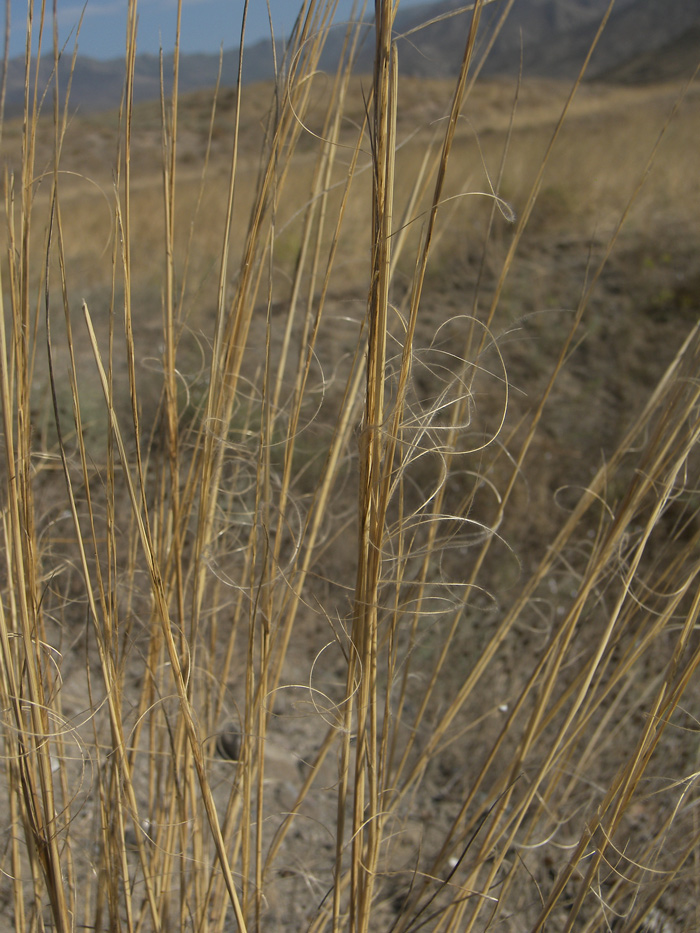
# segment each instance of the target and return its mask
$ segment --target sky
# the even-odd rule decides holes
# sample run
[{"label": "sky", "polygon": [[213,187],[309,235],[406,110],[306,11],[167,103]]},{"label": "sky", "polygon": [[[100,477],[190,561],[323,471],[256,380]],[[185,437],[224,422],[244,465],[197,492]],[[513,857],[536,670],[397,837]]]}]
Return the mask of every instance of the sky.
[{"label": "sky", "polygon": [[[181,51],[217,53],[221,45],[226,49],[239,46],[244,0],[182,0]],[[79,54],[102,59],[120,57],[124,54],[127,0],[87,0],[79,41]],[[138,51],[157,54],[161,45],[165,51],[172,50],[175,35],[177,0],[141,0],[138,4],[139,25],[138,36]],[[42,0],[11,0],[10,57],[24,55],[28,3],[33,2],[36,29]],[[67,40],[72,51],[75,30],[83,8],[83,3],[72,0],[56,0],[59,40],[62,44]],[[287,35],[292,28],[301,4],[300,0],[268,0],[276,35]],[[253,42],[269,36],[267,0],[249,0],[246,41]],[[353,5],[352,0],[339,0],[336,21],[342,22],[349,17]],[[402,0],[401,8],[415,5],[418,0]],[[48,13],[53,9],[53,0],[45,0]],[[374,3],[369,0],[368,9],[373,13]],[[3,14],[2,36],[4,41],[5,26]]]}]

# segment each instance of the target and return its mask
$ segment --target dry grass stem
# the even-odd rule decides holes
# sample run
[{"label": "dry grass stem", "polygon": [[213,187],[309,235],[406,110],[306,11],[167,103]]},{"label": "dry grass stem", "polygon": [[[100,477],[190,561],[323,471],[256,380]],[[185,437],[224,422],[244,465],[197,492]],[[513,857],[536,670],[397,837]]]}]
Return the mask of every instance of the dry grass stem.
[{"label": "dry grass stem", "polygon": [[[74,114],[70,97],[78,44],[64,82],[56,23],[29,4],[22,116],[0,120],[5,164],[0,299],[1,506],[0,631],[1,788],[4,797],[0,931],[306,931],[475,933],[486,931],[687,932],[698,925],[698,704],[700,345],[695,218],[697,89],[591,87],[585,73],[614,8],[611,1],[574,83],[484,81],[481,70],[514,3],[469,5],[460,72],[454,81],[406,78],[392,0],[377,0],[374,25],[347,24],[335,73],[323,73],[336,4],[304,1],[289,41],[274,45],[275,81],[243,85],[248,3],[244,4],[237,86],[212,91],[183,94],[178,2],[171,72],[161,56],[159,104],[136,104],[137,3],[129,0],[122,104],[115,114]],[[370,32],[375,49],[372,76],[357,76],[353,68]],[[46,56],[53,62],[48,88],[38,80]],[[0,112],[8,82],[7,33]]]}]

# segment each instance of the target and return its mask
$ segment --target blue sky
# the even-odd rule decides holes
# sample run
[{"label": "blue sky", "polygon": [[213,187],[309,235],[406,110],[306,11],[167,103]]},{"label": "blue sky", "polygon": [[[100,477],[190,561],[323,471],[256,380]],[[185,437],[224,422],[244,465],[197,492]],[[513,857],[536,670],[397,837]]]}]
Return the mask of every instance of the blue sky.
[{"label": "blue sky", "polygon": [[[243,0],[183,0],[181,48],[186,52],[217,52],[221,44],[227,49],[239,45],[241,17],[244,5]],[[98,58],[122,57],[124,48],[127,0],[87,0],[79,41],[79,53]],[[157,53],[161,44],[166,51],[171,50],[174,42],[177,0],[140,0],[138,51]],[[10,57],[24,54],[27,8],[27,0],[11,0],[12,18],[10,34]],[[66,41],[78,23],[84,4],[75,0],[56,0],[60,42]],[[292,27],[301,4],[298,0],[270,0],[273,24],[277,34],[287,34]],[[250,0],[247,27],[248,42],[269,36],[267,0]],[[350,15],[353,0],[340,0],[336,19],[341,22]],[[34,0],[35,23],[41,8],[41,0]],[[414,5],[418,0],[402,0],[402,7]],[[4,4],[1,5],[2,33],[4,38]],[[52,10],[52,0],[46,0],[47,12]],[[375,4],[368,1],[368,7],[371,13]]]}]

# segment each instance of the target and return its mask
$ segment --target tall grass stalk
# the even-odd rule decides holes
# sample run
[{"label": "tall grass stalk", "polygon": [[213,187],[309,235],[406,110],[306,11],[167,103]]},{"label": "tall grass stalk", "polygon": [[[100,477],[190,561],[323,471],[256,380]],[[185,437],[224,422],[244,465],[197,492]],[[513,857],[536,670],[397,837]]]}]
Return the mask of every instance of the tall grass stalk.
[{"label": "tall grass stalk", "polygon": [[[5,256],[0,267],[0,383],[3,460],[0,685],[4,748],[0,781],[5,800],[0,930],[329,931],[644,930],[697,881],[697,759],[683,743],[697,731],[698,436],[700,331],[695,326],[611,453],[514,577],[508,530],[530,520],[520,490],[603,273],[682,96],[590,273],[537,396],[514,417],[506,354],[497,335],[509,327],[504,295],[544,179],[611,6],[551,133],[518,219],[500,191],[506,164],[518,157],[510,130],[494,176],[478,150],[489,208],[471,313],[436,322],[427,309],[431,264],[450,235],[456,139],[479,73],[484,0],[472,4],[459,75],[441,122],[409,178],[401,161],[399,47],[393,26],[398,3],[376,0],[374,74],[363,82],[362,118],[349,125],[355,60],[365,27],[348,25],[338,73],[322,79],[320,65],[336,4],[304,2],[272,83],[254,186],[244,187],[243,121],[246,2],[226,173],[212,168],[221,87],[214,92],[194,214],[185,207],[179,2],[172,75],[161,66],[162,273],[159,310],[143,306],[141,259],[156,246],[138,239],[135,78],[138,3],[129,0],[123,99],[115,121],[111,236],[99,271],[103,290],[86,296],[75,266],[66,178],[71,89],[58,86],[60,50],[54,23],[51,87],[38,84],[49,17],[29,3],[20,160],[4,173]],[[214,274],[199,276],[193,254],[213,222],[202,205],[213,185],[222,212]],[[356,216],[364,216],[365,282],[337,285]],[[500,226],[516,222],[490,286],[483,282]],[[52,126],[51,169],[37,164],[38,139]],[[51,429],[42,429],[42,399],[51,401]],[[156,354],[157,385],[142,361]]]}]

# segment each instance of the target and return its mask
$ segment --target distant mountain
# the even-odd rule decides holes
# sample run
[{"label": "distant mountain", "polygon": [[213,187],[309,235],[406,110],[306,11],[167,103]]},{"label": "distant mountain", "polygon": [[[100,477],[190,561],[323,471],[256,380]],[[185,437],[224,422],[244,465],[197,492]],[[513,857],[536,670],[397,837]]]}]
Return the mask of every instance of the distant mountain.
[{"label": "distant mountain", "polygon": [[[663,80],[683,74],[682,67],[673,74],[662,68],[656,73],[654,61],[663,48],[665,55],[672,55],[677,44],[685,45],[687,33],[700,26],[700,4],[687,0],[627,0],[616,4],[593,56],[587,76],[598,79],[609,78],[626,63],[643,56],[648,60],[647,80]],[[533,48],[527,60],[528,73],[551,77],[571,77],[585,57],[598,27],[597,16],[594,22],[571,31],[561,37],[561,42],[546,43],[540,50]],[[700,60],[700,44],[696,44],[691,71]]]},{"label": "distant mountain", "polygon": [[[572,42],[583,30],[593,35],[608,5],[608,0],[516,0],[485,62],[483,73],[493,75],[518,73],[522,51],[525,73],[547,76],[551,67],[545,63],[554,55],[566,57]],[[456,73],[461,63],[472,13],[469,9],[455,15],[455,11],[468,5],[458,0],[439,0],[410,9],[396,18],[397,35],[411,33],[398,41],[400,67],[406,73],[417,76],[446,76]],[[483,8],[477,50],[484,51],[502,15],[504,3],[494,2]],[[363,49],[360,59],[360,70],[371,69],[371,49]],[[641,0],[616,0],[620,8],[635,5]],[[567,70],[573,75],[575,71],[573,61]],[[660,7],[665,0],[655,0]],[[431,25],[422,25],[433,20]]]},{"label": "distant mountain", "polygon": [[[109,109],[119,105],[124,86],[125,64],[124,59],[98,60],[85,56],[78,56],[72,78],[70,99],[73,107],[93,111]],[[180,91],[184,93],[215,86],[219,71],[219,55],[187,54],[180,57]],[[136,57],[134,88],[134,99],[138,102],[158,99],[160,95],[161,77],[161,65],[159,55],[141,54]],[[273,74],[273,58],[271,41],[262,41],[245,50],[243,78],[246,83],[269,79]],[[21,112],[23,106],[24,84],[24,59],[16,58],[8,62],[8,78],[6,98],[6,112],[8,116]],[[236,85],[238,70],[238,49],[224,52],[221,62],[221,86]],[[173,55],[163,55],[162,71],[164,87],[168,96],[172,87]],[[67,87],[71,62],[69,55],[60,59],[58,71],[60,92],[64,94]],[[42,60],[38,80],[40,92],[49,85],[53,69],[53,61]],[[281,42],[278,51],[282,52]]]},{"label": "distant mountain", "polygon": [[[700,58],[700,5],[694,0],[618,0],[587,72],[589,78],[626,82],[663,80],[689,73]],[[515,75],[522,65],[523,75],[572,79],[578,72],[608,5],[608,0],[516,0],[510,14],[482,67],[484,76]],[[462,0],[439,0],[399,11],[395,23],[401,72],[416,76],[437,77],[455,74],[460,64],[472,13],[467,11],[443,18],[466,4]],[[99,110],[118,106],[124,82],[124,60],[99,61],[79,56],[72,79],[71,103],[82,110]],[[214,86],[219,68],[219,55],[182,55],[180,62],[180,89],[186,92]],[[160,93],[160,64],[158,56],[139,55],[136,62],[134,94],[137,101],[157,99]],[[245,48],[243,78],[245,82],[270,79],[273,74],[273,53],[269,39]],[[7,115],[21,111],[24,91],[24,62],[19,58],[8,62]],[[477,54],[484,52],[503,10],[503,2],[493,2],[483,9]],[[323,67],[332,71],[341,53],[345,28],[336,27],[330,33],[322,61]],[[225,87],[236,84],[239,51],[225,51],[221,64],[221,82]],[[367,72],[372,70],[374,41],[369,23],[358,54],[357,70]],[[59,88],[66,90],[70,60],[68,56],[59,63]],[[163,72],[167,95],[172,79],[172,55],[163,57]],[[39,76],[40,90],[49,84],[52,63],[43,62]],[[278,62],[283,54],[283,43],[277,43]]]},{"label": "distant mountain", "polygon": [[[573,79],[577,75],[609,4],[608,0],[516,0],[483,66],[483,75],[516,75],[521,66],[525,76]],[[597,78],[641,55],[653,56],[656,50],[670,46],[692,28],[700,25],[700,5],[694,0],[617,0],[587,72],[588,78]],[[432,76],[455,74],[462,58],[472,12],[463,12],[413,33],[398,43],[400,67],[406,74]],[[396,31],[399,35],[465,5],[457,0],[441,0],[412,8],[397,18]],[[483,9],[478,49],[485,49],[502,13],[503,3],[493,3]],[[369,49],[361,54],[360,68],[371,69],[371,53]],[[700,62],[700,43],[696,48],[696,59]]]},{"label": "distant mountain", "polygon": [[600,75],[602,81],[630,84],[642,84],[675,80],[690,76],[700,61],[700,23],[696,23],[677,38],[657,49],[642,52],[619,64],[615,65]]}]

